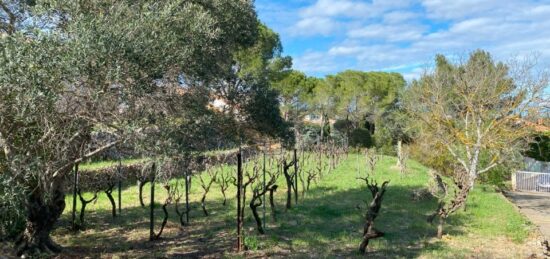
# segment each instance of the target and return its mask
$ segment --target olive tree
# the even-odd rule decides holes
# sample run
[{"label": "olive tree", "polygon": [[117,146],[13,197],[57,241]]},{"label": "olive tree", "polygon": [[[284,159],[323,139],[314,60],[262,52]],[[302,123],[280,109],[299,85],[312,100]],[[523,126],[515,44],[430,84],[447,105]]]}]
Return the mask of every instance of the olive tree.
[{"label": "olive tree", "polygon": [[[8,177],[20,183],[25,190],[25,204],[26,226],[16,243],[19,254],[39,252],[57,252],[61,249],[50,239],[50,233],[65,207],[64,181],[74,165],[151,128],[149,112],[161,95],[159,80],[169,75],[175,75],[198,81],[206,81],[219,76],[218,72],[231,65],[231,53],[236,49],[250,44],[255,40],[257,21],[251,2],[222,0],[200,1],[111,1],[103,0],[81,1],[0,1],[3,12],[0,16],[2,52],[0,56],[0,156],[0,167]],[[99,147],[89,148],[91,133],[97,130],[112,132],[117,138]]]},{"label": "olive tree", "polygon": [[[439,237],[441,237],[443,224],[447,217],[465,204],[468,195],[478,177],[503,162],[515,152],[522,151],[526,146],[526,139],[530,134],[529,121],[539,116],[540,102],[543,98],[544,90],[548,85],[548,78],[545,73],[536,73],[534,63],[530,60],[514,61],[507,64],[494,61],[488,52],[478,50],[471,53],[467,60],[452,62],[443,56],[437,56],[435,70],[424,74],[420,80],[413,82],[406,96],[406,106],[408,114],[417,122],[417,131],[435,150],[441,147],[454,159],[455,165],[448,165],[455,168],[452,179],[455,184],[455,196],[449,201],[442,200],[436,213],[440,218]],[[486,154],[490,159],[482,159]]]}]

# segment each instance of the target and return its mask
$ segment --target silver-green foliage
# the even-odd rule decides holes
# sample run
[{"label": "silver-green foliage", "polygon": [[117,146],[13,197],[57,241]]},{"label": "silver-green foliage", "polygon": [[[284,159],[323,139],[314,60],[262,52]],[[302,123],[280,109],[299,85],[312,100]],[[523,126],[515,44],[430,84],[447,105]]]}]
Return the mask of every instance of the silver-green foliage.
[{"label": "silver-green foliage", "polygon": [[22,187],[4,174],[0,174],[0,241],[9,238],[13,237],[21,231],[24,227],[24,222],[23,217],[24,213],[22,195],[24,191]]}]

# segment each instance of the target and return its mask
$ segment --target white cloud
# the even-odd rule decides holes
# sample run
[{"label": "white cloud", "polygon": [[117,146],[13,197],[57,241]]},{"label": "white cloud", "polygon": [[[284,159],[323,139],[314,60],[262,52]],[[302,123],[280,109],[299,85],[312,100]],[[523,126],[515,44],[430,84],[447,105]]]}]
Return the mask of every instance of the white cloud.
[{"label": "white cloud", "polygon": [[365,48],[364,47],[356,46],[335,46],[337,47],[332,47],[328,52],[328,54],[335,56],[344,56],[355,55],[364,51]]},{"label": "white cloud", "polygon": [[301,15],[303,17],[309,17],[322,16],[326,17],[341,16],[361,16],[366,14],[371,11],[371,7],[367,4],[362,2],[357,1],[341,0],[318,0],[315,4],[302,10]]},{"label": "white cloud", "polygon": [[334,57],[335,56],[327,55],[323,52],[307,52],[301,56],[294,58],[293,63],[294,68],[302,71],[306,71],[309,73],[329,73],[338,69],[339,69],[337,61],[336,63]]},{"label": "white cloud", "polygon": [[379,15],[385,11],[394,8],[401,8],[409,6],[412,2],[409,0],[375,0],[370,3],[364,1],[342,0],[317,0],[314,4],[301,10],[301,16],[304,17],[318,16],[333,17],[341,16],[348,17],[371,17]]},{"label": "white cloud", "polygon": [[292,31],[293,34],[304,36],[315,35],[320,35],[327,36],[334,32],[339,26],[338,22],[329,18],[323,17],[312,17],[306,18],[301,20],[293,26]]},{"label": "white cloud", "polygon": [[[505,59],[511,55],[523,55],[538,52],[542,60],[550,60],[550,1],[524,0],[452,0],[376,0],[370,1],[348,0],[316,0],[307,6],[293,11],[293,20],[288,26],[286,32],[293,36],[295,45],[303,37],[324,42],[319,46],[303,46],[311,50],[295,57],[295,67],[304,71],[318,73],[322,72],[333,73],[346,68],[377,70],[392,67],[405,74],[405,78],[413,78],[419,74],[418,69],[410,66],[419,62],[430,62],[436,53],[447,54],[464,54],[478,48],[488,50],[498,59]],[[342,64],[344,58],[348,63]]]},{"label": "white cloud", "polygon": [[[321,35],[326,36],[330,33],[339,32],[346,28],[353,27],[356,22],[364,19],[375,18],[387,11],[397,7],[405,7],[409,5],[411,1],[407,0],[376,0],[370,3],[362,1],[342,0],[317,0],[313,5],[304,8],[299,11],[300,18],[289,30],[292,35],[308,36],[317,35]],[[349,21],[349,19],[354,19],[357,21]],[[339,28],[342,30],[335,30]]]},{"label": "white cloud", "polygon": [[424,26],[415,25],[409,24],[389,25],[379,24],[372,24],[359,29],[351,30],[348,32],[348,36],[352,38],[384,39],[390,42],[403,41],[409,41],[419,39],[422,35],[425,30]]},{"label": "white cloud", "polygon": [[501,0],[451,0],[453,1],[445,0],[423,0],[422,4],[426,10],[427,16],[436,19],[444,19],[448,20],[464,18],[473,15],[496,11],[500,8],[509,4],[509,2],[518,0],[509,0],[505,1]]},{"label": "white cloud", "polygon": [[412,20],[419,17],[419,14],[415,12],[405,11],[391,11],[393,12],[386,13],[383,17],[383,19],[384,23],[391,24],[396,24]]}]

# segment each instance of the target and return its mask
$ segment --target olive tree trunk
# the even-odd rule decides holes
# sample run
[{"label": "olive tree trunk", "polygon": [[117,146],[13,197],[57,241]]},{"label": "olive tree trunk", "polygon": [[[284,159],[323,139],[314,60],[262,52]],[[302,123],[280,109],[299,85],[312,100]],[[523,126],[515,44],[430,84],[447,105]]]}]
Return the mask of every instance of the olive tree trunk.
[{"label": "olive tree trunk", "polygon": [[26,203],[26,225],[25,230],[21,233],[16,242],[18,256],[35,254],[40,253],[60,253],[61,247],[54,243],[50,236],[50,234],[53,229],[54,225],[61,215],[65,207],[65,195],[60,183],[53,183],[53,192],[49,196],[40,188],[36,189],[28,196]]}]

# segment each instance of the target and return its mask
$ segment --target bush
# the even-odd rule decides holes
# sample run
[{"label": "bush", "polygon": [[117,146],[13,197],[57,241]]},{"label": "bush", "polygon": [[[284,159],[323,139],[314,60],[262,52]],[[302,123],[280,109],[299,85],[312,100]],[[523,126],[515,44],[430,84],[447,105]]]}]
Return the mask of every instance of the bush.
[{"label": "bush", "polygon": [[[317,144],[318,139],[320,136],[321,130],[321,126],[316,124],[310,123],[303,123],[298,129],[299,132],[302,137],[301,141],[305,144],[303,145],[309,146]],[[331,133],[330,130],[330,126],[328,123],[324,128],[324,136],[325,140],[329,137]]]},{"label": "bush", "polygon": [[393,138],[391,133],[389,129],[382,127],[378,127],[375,132],[373,137],[374,139],[375,145],[381,154],[388,155],[395,155],[396,153],[395,151]]},{"label": "bush", "polygon": [[24,230],[25,224],[24,197],[24,189],[11,178],[4,174],[0,174],[0,241],[3,240],[13,238]]},{"label": "bush", "polygon": [[546,134],[548,135],[539,135],[534,137],[534,142],[530,143],[529,148],[529,149],[526,153],[527,156],[539,161],[541,161],[550,162],[550,133]]},{"label": "bush", "polygon": [[330,137],[334,142],[334,143],[343,145],[343,144],[347,142],[347,136],[343,133],[339,131],[335,130],[334,129],[331,133]]},{"label": "bush", "polygon": [[348,130],[353,128],[353,124],[351,121],[347,120],[336,120],[334,124],[333,123],[333,128],[338,131],[342,133],[346,133]]},{"label": "bush", "polygon": [[480,176],[480,181],[483,183],[490,184],[496,186],[502,187],[505,186],[506,181],[510,180],[510,178],[512,171],[504,166],[496,166],[496,167],[485,173]]},{"label": "bush", "polygon": [[[513,154],[508,154],[501,164],[484,173],[480,175],[479,180],[480,182],[500,187],[504,187],[506,182],[511,179],[512,173],[517,169],[521,168],[523,163],[523,157],[518,153],[511,153]],[[483,166],[489,164],[490,159],[491,159],[490,155],[483,151],[480,158],[480,164],[483,168]]]},{"label": "bush", "polygon": [[448,154],[447,150],[442,147],[432,147],[421,140],[410,144],[409,144],[407,148],[411,159],[415,160],[428,167],[433,169],[437,172],[444,175],[448,176],[452,175],[454,165],[456,165],[456,161]]},{"label": "bush", "polygon": [[[410,154],[411,158],[432,169],[446,176],[451,176],[455,166],[462,167],[449,153],[443,146],[433,148],[421,141],[420,141],[407,145],[408,153]],[[496,186],[503,187],[510,178],[512,172],[521,166],[522,160],[521,156],[518,154],[509,154],[503,163],[480,175],[478,181]],[[493,157],[486,152],[481,153],[479,166],[483,167],[488,164]]]},{"label": "bush", "polygon": [[255,251],[260,249],[260,243],[257,237],[255,236],[245,236],[244,241],[245,247],[249,250]]},{"label": "bush", "polygon": [[299,136],[302,138],[297,142],[301,142],[305,147],[314,146],[318,140],[318,136],[320,132],[320,126],[314,124],[310,124],[309,123],[305,124],[303,124],[298,128]]},{"label": "bush", "polygon": [[353,130],[350,135],[349,144],[351,147],[370,148],[373,146],[373,142],[369,130],[364,128],[360,128]]}]

